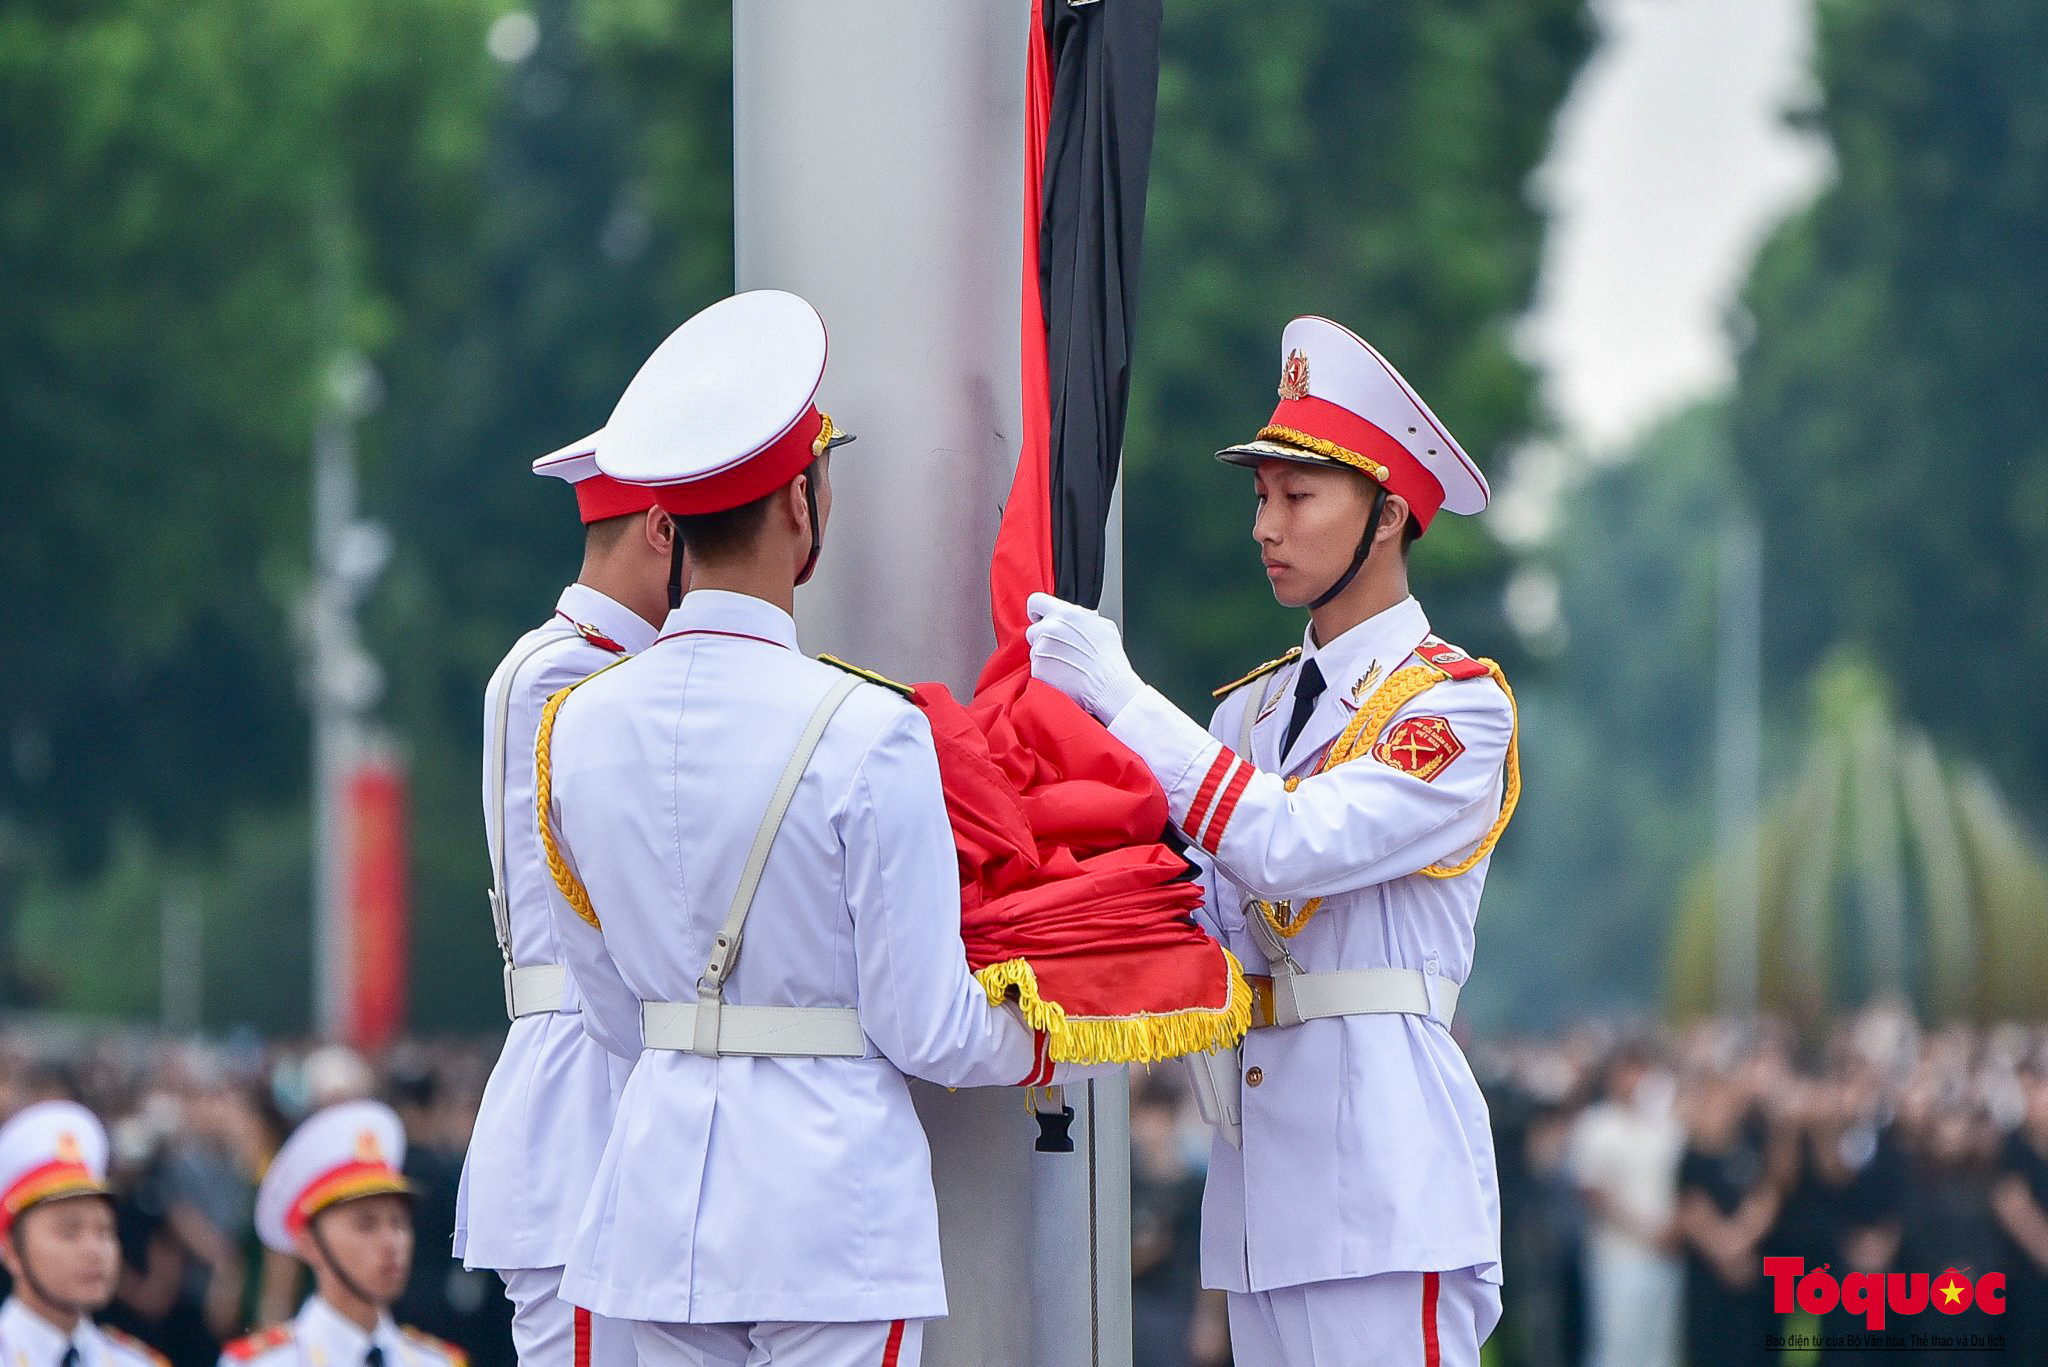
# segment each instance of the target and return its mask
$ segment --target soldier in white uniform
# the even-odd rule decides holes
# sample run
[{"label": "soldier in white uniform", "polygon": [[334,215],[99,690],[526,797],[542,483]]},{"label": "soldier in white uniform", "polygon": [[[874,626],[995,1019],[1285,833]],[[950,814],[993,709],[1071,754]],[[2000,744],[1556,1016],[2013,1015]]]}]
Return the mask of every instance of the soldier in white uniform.
[{"label": "soldier in white uniform", "polygon": [[109,1141],[94,1114],[72,1101],[47,1101],[28,1106],[0,1127],[0,1258],[13,1282],[13,1292],[0,1307],[0,1367],[169,1367],[162,1355],[129,1336],[95,1324],[90,1316],[112,1303],[121,1263],[111,1195],[105,1183]]},{"label": "soldier in white uniform", "polygon": [[485,1089],[458,1191],[454,1252],[468,1267],[496,1270],[514,1307],[512,1340],[525,1367],[632,1367],[631,1331],[559,1300],[561,1270],[609,1129],[627,1065],[593,1041],[576,1020],[581,1005],[564,967],[544,899],[550,881],[534,823],[533,744],[545,698],[651,643],[661,620],[683,592],[683,556],[670,517],[654,506],[651,491],[612,480],[596,470],[593,437],[537,460],[534,471],[572,483],[586,535],[579,579],[562,592],[551,618],[519,639],[491,677],[484,702],[484,812],[493,883],[491,898],[512,1027]]},{"label": "soldier in white uniform", "polygon": [[258,1189],[255,1218],[258,1237],[272,1251],[295,1256],[312,1269],[316,1288],[293,1320],[232,1342],[224,1349],[220,1367],[467,1367],[467,1356],[451,1344],[394,1323],[388,1309],[407,1283],[413,1251],[410,1186],[401,1171],[406,1140],[401,1121],[389,1107],[374,1101],[351,1101],[328,1107],[302,1121],[272,1161]]},{"label": "soldier in white uniform", "polygon": [[1406,584],[1407,547],[1439,510],[1476,514],[1488,498],[1482,476],[1412,389],[1374,349],[1337,323],[1303,317],[1284,331],[1280,407],[1257,439],[1220,455],[1256,472],[1256,537],[1276,598],[1311,615],[1302,647],[1227,689],[1206,731],[1137,678],[1110,622],[1044,595],[1031,602],[1033,673],[1072,695],[1148,764],[1166,791],[1173,820],[1205,867],[1211,927],[1249,965],[1263,965],[1255,1024],[1233,1068],[1198,1073],[1206,1109],[1219,1124],[1204,1201],[1203,1282],[1228,1293],[1236,1360],[1256,1366],[1370,1364],[1473,1367],[1499,1315],[1500,1254],[1496,1173],[1486,1104],[1448,1025],[1473,963],[1475,918],[1491,852],[1517,797],[1512,697],[1496,668],[1438,640]]},{"label": "soldier in white uniform", "polygon": [[[678,522],[691,559],[692,589],[652,647],[568,693],[541,726],[542,823],[558,859],[556,923],[583,1001],[583,1024],[612,1048],[636,1057],[564,1277],[564,1295],[602,1314],[631,1319],[643,1363],[914,1367],[921,1359],[922,1321],[946,1312],[928,1147],[910,1098],[906,1074],[951,1086],[1054,1082],[1044,1040],[970,978],[960,937],[957,858],[924,716],[889,686],[798,653],[793,593],[815,564],[831,506],[830,449],[842,436],[813,404],[825,367],[825,327],[805,300],[762,290],[721,301],[686,323],[646,362],[607,423],[596,456],[605,473],[650,485]],[[999,1217],[970,1237],[1021,1237],[1022,1224]]]}]

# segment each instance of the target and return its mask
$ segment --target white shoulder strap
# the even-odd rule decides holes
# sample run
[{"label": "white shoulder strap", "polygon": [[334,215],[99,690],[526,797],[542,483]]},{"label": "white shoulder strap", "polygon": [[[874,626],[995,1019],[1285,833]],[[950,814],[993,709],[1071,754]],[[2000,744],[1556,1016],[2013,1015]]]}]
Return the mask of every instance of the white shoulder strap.
[{"label": "white shoulder strap", "polygon": [[506,836],[503,820],[505,794],[510,701],[519,672],[535,655],[550,645],[574,637],[573,631],[540,627],[528,647],[510,659],[493,696],[493,727],[485,751],[485,785],[489,797],[485,809],[486,834],[493,882],[488,894],[497,941],[507,968],[512,966],[510,915],[506,887]]},{"label": "white shoulder strap", "polygon": [[781,828],[794,795],[833,716],[862,680],[849,674],[835,682],[812,713],[770,799],[737,886],[726,921],[715,938],[708,966],[698,985],[696,1022],[699,1051],[714,1056],[718,1053],[719,1015],[723,986],[739,956],[745,926],[771,850]]},{"label": "white shoulder strap", "polygon": [[1247,763],[1252,763],[1253,732],[1257,719],[1271,702],[1286,670],[1275,670],[1262,687],[1256,703],[1248,697],[1243,715],[1240,740],[1236,753]]}]

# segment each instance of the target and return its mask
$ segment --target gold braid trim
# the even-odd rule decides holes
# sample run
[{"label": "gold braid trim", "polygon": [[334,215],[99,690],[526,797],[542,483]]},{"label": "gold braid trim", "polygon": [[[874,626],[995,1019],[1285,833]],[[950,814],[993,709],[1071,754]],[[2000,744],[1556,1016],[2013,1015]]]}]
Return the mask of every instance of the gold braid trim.
[{"label": "gold braid trim", "polygon": [[552,791],[551,757],[553,733],[558,714],[563,704],[575,689],[625,660],[621,660],[552,694],[544,704],[535,744],[535,770],[537,823],[548,869],[558,889],[574,911],[594,929],[603,929],[587,890],[567,864],[561,853],[550,818]]},{"label": "gold braid trim", "polygon": [[[1426,663],[1399,670],[1380,686],[1327,751],[1315,773],[1323,773],[1369,752],[1397,711],[1425,691],[1450,677],[1446,672]],[[1490,855],[1517,808],[1521,791],[1518,756],[1518,712],[1513,692],[1496,661],[1480,659],[1510,702],[1511,730],[1505,761],[1504,791],[1499,816],[1469,857],[1453,866],[1434,864],[1417,871],[1428,878],[1445,879],[1465,874]],[[1324,898],[1312,898],[1296,912],[1288,901],[1255,903],[1272,932],[1284,939],[1295,938],[1322,907]],[[1285,786],[1290,793],[1298,787],[1299,778],[1288,778]]]},{"label": "gold braid trim", "polygon": [[812,445],[814,457],[821,455],[828,449],[836,431],[833,421],[830,415],[821,411],[820,415],[822,422],[821,428]]},{"label": "gold braid trim", "polygon": [[1388,480],[1390,473],[1388,467],[1348,448],[1290,427],[1274,425],[1262,428],[1255,439],[1263,441],[1279,441],[1341,463],[1364,472],[1383,484]]},{"label": "gold braid trim", "polygon": [[1124,1017],[1070,1017],[1060,1004],[1041,995],[1033,966],[1022,957],[988,965],[974,974],[992,1006],[1002,1004],[1014,989],[1016,1005],[1027,1024],[1048,1034],[1048,1053],[1054,1061],[1082,1064],[1113,1063],[1151,1063],[1189,1054],[1235,1048],[1251,1027],[1252,993],[1239,961],[1227,950],[1223,951],[1229,976],[1228,1001],[1222,1009],[1192,1008],[1175,1012]]}]

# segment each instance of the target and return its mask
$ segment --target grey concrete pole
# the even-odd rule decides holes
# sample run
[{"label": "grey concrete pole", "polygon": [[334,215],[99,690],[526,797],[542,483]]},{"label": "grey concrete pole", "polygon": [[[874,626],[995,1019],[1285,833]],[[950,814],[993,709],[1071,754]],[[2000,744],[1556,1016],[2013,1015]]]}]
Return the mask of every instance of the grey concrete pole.
[{"label": "grey concrete pole", "polygon": [[[736,259],[738,287],[792,289],[819,306],[832,346],[820,405],[860,440],[834,458],[834,513],[822,568],[797,605],[804,645],[907,680],[944,680],[963,696],[992,647],[986,567],[1019,446],[1018,350],[1025,38],[1029,6],[1016,0],[746,0],[734,6]],[[932,1146],[951,1316],[928,1333],[924,1360],[933,1367],[1119,1367],[1129,1363],[1128,1102],[1122,1080],[1068,1089],[1077,1112],[1075,1154],[1034,1154],[1036,1127],[1019,1090],[916,1091]]]}]

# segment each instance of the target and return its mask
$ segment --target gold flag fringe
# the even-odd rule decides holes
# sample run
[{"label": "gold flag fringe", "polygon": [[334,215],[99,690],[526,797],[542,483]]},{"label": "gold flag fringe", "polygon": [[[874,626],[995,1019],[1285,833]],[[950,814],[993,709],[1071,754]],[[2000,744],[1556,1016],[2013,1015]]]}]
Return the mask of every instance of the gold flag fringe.
[{"label": "gold flag fringe", "polygon": [[1047,1032],[1050,1055],[1055,1061],[1082,1064],[1157,1062],[1199,1052],[1213,1052],[1236,1047],[1251,1027],[1252,994],[1237,958],[1224,949],[1229,977],[1228,1004],[1220,1009],[1199,1008],[1121,1017],[1072,1017],[1060,1004],[1041,995],[1035,971],[1026,958],[1016,958],[988,965],[974,974],[993,1006],[1013,997],[1027,1025]]}]

